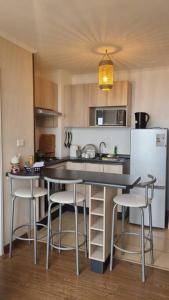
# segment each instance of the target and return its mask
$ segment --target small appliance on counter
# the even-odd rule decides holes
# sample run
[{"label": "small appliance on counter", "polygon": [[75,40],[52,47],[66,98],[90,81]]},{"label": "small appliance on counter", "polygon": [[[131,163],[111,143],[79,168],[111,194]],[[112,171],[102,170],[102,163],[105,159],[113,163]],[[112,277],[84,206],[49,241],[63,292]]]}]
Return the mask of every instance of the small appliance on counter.
[{"label": "small appliance on counter", "polygon": [[149,114],[145,112],[136,112],[135,115],[135,128],[140,129],[145,129],[150,118]]},{"label": "small appliance on counter", "polygon": [[74,144],[70,146],[70,157],[73,158],[77,158],[78,157],[78,153],[77,153],[79,149],[79,146]]}]

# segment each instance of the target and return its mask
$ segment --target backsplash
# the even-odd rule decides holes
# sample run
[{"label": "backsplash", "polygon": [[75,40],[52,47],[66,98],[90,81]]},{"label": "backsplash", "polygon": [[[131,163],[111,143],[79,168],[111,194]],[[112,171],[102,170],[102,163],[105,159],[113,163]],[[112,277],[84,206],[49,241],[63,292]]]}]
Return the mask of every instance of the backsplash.
[{"label": "backsplash", "polygon": [[100,142],[104,141],[106,144],[107,148],[107,152],[112,153],[114,146],[117,146],[117,152],[120,154],[130,154],[130,128],[72,128],[72,132],[73,136],[72,144],[76,144],[82,146],[82,147],[87,144],[93,144],[97,146],[98,149]]}]

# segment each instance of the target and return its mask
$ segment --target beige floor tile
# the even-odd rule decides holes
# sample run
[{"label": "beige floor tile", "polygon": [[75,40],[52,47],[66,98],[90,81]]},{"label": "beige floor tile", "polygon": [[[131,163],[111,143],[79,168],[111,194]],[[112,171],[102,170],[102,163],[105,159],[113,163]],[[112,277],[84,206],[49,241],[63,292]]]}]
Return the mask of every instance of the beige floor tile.
[{"label": "beige floor tile", "polygon": [[[154,241],[154,263],[153,267],[161,268],[162,269],[169,270],[169,229],[153,229]],[[140,238],[137,236],[126,236],[124,239],[126,249],[130,249],[137,252],[140,248]],[[67,212],[62,215],[62,226],[63,230],[73,230],[75,226],[74,223],[74,213]],[[141,261],[140,255],[136,254],[123,254],[122,256],[120,251],[116,250],[115,257],[119,259],[124,260],[131,261],[136,263],[140,263]],[[65,246],[74,246],[74,235],[69,233],[65,233],[62,237],[62,244]],[[136,225],[130,224],[125,220],[125,231],[133,231],[139,233],[140,231],[140,226]],[[83,233],[83,214],[79,214],[79,219],[78,217],[79,225],[79,230]],[[150,253],[146,253],[145,257],[146,265],[151,265],[151,258]],[[51,222],[53,230],[58,230],[58,218]],[[121,229],[121,221],[117,220],[116,228],[116,232],[119,233]],[[43,227],[38,234],[43,237],[46,233],[46,231]],[[54,240],[57,244],[58,240],[58,235],[54,236]],[[79,238],[79,243],[83,242],[83,238],[81,235]],[[148,228],[146,228],[145,231],[146,235],[148,232]],[[148,247],[150,243],[146,242],[146,247]],[[42,240],[46,241],[45,236]],[[88,216],[87,218],[87,224],[88,222]],[[84,247],[81,248],[84,250]],[[120,244],[120,239],[119,242]]]}]

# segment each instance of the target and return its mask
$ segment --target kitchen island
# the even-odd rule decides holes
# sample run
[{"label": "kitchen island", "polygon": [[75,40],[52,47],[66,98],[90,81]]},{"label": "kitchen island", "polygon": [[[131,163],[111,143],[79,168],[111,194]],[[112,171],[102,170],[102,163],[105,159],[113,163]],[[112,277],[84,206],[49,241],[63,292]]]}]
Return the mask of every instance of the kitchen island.
[{"label": "kitchen island", "polygon": [[112,199],[116,194],[116,190],[120,188],[127,192],[132,188],[140,181],[140,177],[134,177],[130,175],[122,174],[114,174],[94,172],[81,171],[61,170],[53,168],[45,168],[41,170],[40,175],[41,178],[49,177],[49,178],[61,180],[70,180],[81,179],[85,185],[90,185],[89,192],[89,258],[91,262],[91,269],[96,272],[103,273],[106,267],[109,262],[110,246],[110,237],[112,218]]}]

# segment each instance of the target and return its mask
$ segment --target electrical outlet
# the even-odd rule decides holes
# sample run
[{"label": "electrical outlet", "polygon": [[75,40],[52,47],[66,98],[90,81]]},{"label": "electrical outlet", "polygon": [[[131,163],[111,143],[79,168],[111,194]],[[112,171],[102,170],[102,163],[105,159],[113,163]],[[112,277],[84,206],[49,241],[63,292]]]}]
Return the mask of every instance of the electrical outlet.
[{"label": "electrical outlet", "polygon": [[25,140],[23,139],[17,139],[17,147],[24,147],[25,145]]}]

